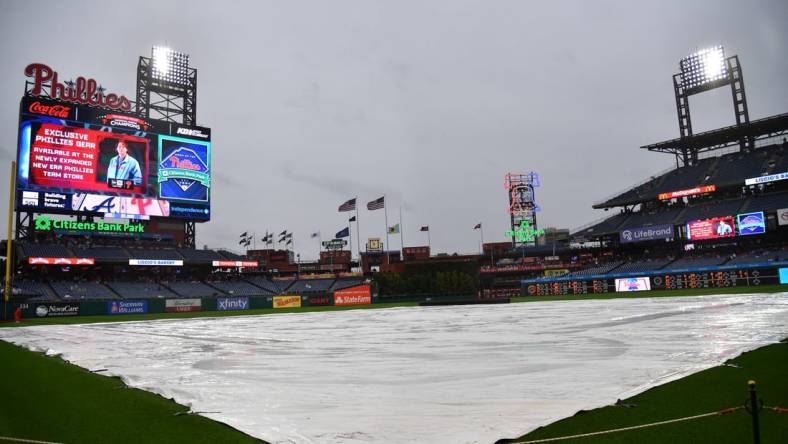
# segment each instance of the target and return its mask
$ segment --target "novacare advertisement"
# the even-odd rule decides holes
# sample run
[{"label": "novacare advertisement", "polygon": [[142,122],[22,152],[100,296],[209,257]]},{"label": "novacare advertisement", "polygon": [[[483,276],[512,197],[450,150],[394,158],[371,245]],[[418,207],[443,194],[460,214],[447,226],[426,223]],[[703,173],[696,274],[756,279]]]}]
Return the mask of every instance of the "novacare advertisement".
[{"label": "novacare advertisement", "polygon": [[107,313],[111,315],[122,314],[140,314],[148,312],[148,300],[121,300],[117,301],[107,301]]},{"label": "novacare advertisement", "polygon": [[366,305],[371,304],[371,291],[369,285],[360,285],[340,290],[334,291],[334,305],[338,306],[355,305]]}]

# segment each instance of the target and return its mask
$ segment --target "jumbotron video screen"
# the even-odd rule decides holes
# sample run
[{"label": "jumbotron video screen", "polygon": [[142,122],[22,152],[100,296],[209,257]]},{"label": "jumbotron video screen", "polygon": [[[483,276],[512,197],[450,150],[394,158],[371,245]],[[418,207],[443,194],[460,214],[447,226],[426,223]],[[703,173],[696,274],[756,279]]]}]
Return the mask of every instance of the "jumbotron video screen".
[{"label": "jumbotron video screen", "polygon": [[17,191],[17,210],[48,213],[98,215],[136,219],[148,219],[152,217],[167,217],[198,221],[210,220],[211,170],[211,134],[209,128],[181,126],[175,123],[143,119],[131,114],[28,96],[21,100],[18,150]]}]

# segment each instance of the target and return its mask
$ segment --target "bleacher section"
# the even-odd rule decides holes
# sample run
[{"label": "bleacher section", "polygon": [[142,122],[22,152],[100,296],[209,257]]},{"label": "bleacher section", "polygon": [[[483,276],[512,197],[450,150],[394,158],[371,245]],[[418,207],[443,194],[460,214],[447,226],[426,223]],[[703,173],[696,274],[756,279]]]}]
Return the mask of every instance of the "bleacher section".
[{"label": "bleacher section", "polygon": [[739,209],[743,206],[745,199],[737,199],[722,201],[718,201],[711,203],[699,205],[689,206],[680,214],[677,223],[683,223],[688,221],[704,219],[721,216],[734,216],[739,213]]},{"label": "bleacher section", "polygon": [[645,259],[640,261],[627,262],[612,270],[612,272],[617,273],[638,272],[656,270],[662,269],[664,267],[672,261],[671,259]]},{"label": "bleacher section", "polygon": [[788,192],[784,192],[778,193],[754,196],[750,197],[747,202],[742,208],[741,212],[750,212],[775,210],[784,208],[788,208]]},{"label": "bleacher section", "polygon": [[354,277],[352,278],[340,278],[336,280],[329,290],[333,292],[334,291],[355,286],[360,285],[364,283],[364,278],[360,277]]},{"label": "bleacher section", "polygon": [[222,291],[222,292],[232,296],[269,296],[275,294],[272,292],[243,281],[220,281],[212,282],[208,281],[207,284]]},{"label": "bleacher section", "polygon": [[738,255],[727,262],[726,265],[737,265],[755,263],[764,263],[782,260],[788,260],[788,251],[756,251]]},{"label": "bleacher section", "polygon": [[577,270],[566,275],[568,276],[584,276],[601,274],[605,274],[616,268],[623,264],[623,261],[617,261],[609,263],[600,265],[596,265],[592,267],[581,270]]},{"label": "bleacher section", "polygon": [[229,260],[237,261],[242,260],[246,260],[247,258],[246,256],[237,254],[226,250],[217,250],[218,253],[226,259]]},{"label": "bleacher section", "polygon": [[99,260],[118,261],[127,261],[130,257],[128,252],[124,249],[120,247],[94,247],[90,248],[74,248],[75,256],[79,258],[95,258]]},{"label": "bleacher section", "polygon": [[178,296],[162,285],[153,283],[123,282],[115,282],[106,284],[114,291],[123,298],[131,299],[136,298],[174,298]]},{"label": "bleacher section", "polygon": [[618,229],[629,217],[632,213],[620,213],[613,216],[591,226],[583,229],[573,234],[573,237],[588,237],[601,235],[618,231]]},{"label": "bleacher section", "polygon": [[282,294],[292,285],[294,281],[283,281],[279,280],[275,281],[269,280],[263,277],[255,277],[246,280],[256,286],[269,291],[274,294]]},{"label": "bleacher section", "polygon": [[58,299],[56,296],[46,289],[45,285],[35,281],[23,281],[14,281],[11,293],[11,300],[22,300],[30,302],[57,301]]},{"label": "bleacher section", "polygon": [[183,257],[175,249],[129,249],[132,258],[139,259],[150,259],[173,260],[183,260]]},{"label": "bleacher section", "polygon": [[48,257],[53,258],[74,257],[74,254],[69,249],[64,246],[55,244],[39,244],[19,242],[20,257],[26,259],[29,257]]},{"label": "bleacher section", "polygon": [[63,300],[86,299],[117,299],[117,296],[107,287],[99,283],[93,282],[79,282],[58,281],[49,283],[59,298]]},{"label": "bleacher section", "polygon": [[207,285],[201,282],[193,281],[191,282],[172,282],[165,285],[177,295],[177,296],[190,298],[207,297],[226,296],[222,291]]},{"label": "bleacher section", "polygon": [[681,208],[676,208],[658,212],[641,212],[633,213],[618,227],[617,231],[629,228],[633,228],[646,226],[666,224],[674,224],[681,211]]},{"label": "bleacher section", "polygon": [[664,267],[666,269],[683,269],[721,265],[727,261],[729,257],[688,257],[684,258],[678,259]]},{"label": "bleacher section", "polygon": [[310,279],[306,280],[297,280],[288,288],[288,292],[296,294],[305,293],[323,293],[328,292],[335,280],[336,279]]},{"label": "bleacher section", "polygon": [[179,249],[178,252],[180,255],[188,261],[195,262],[202,262],[209,263],[216,260],[224,260],[224,258],[217,252],[213,250],[201,250],[183,249]]},{"label": "bleacher section", "polygon": [[702,185],[713,184],[722,187],[743,184],[746,179],[763,175],[778,173],[788,170],[788,147],[784,144],[778,144],[759,148],[749,153],[734,152],[718,157],[712,157],[700,160],[696,165],[679,167],[603,202],[594,205],[594,208],[609,208],[635,204],[655,199],[661,193],[687,189]]}]

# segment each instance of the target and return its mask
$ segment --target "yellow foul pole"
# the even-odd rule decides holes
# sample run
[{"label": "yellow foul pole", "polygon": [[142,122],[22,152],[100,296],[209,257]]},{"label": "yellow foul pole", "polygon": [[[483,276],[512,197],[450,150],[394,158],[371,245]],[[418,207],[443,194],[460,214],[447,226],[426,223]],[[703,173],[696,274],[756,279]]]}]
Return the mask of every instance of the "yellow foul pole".
[{"label": "yellow foul pole", "polygon": [[3,318],[7,320],[7,304],[9,300],[11,292],[11,274],[13,257],[12,240],[12,226],[15,201],[15,188],[16,162],[12,160],[11,165],[10,178],[7,224],[7,236],[6,257],[5,280],[4,295],[3,314]]}]

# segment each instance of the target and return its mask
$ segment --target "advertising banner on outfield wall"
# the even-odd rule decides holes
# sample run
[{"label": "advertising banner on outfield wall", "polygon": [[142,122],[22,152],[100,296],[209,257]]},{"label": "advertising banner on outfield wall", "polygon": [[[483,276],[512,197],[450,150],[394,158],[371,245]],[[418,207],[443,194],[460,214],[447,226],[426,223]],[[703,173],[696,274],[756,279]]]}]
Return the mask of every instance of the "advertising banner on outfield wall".
[{"label": "advertising banner on outfield wall", "polygon": [[786,209],[781,209],[777,210],[776,215],[777,213],[777,220],[779,225],[788,225],[788,208],[784,208]]},{"label": "advertising banner on outfield wall", "polygon": [[645,227],[630,228],[623,230],[619,233],[620,237],[620,244],[654,240],[674,240],[674,227],[670,224],[664,224]]},{"label": "advertising banner on outfield wall", "polygon": [[232,297],[230,298],[217,298],[217,310],[221,311],[244,310],[248,310],[250,307],[249,297]]},{"label": "advertising banner on outfield wall", "polygon": [[201,299],[197,298],[190,299],[167,299],[165,302],[165,312],[189,312],[200,311],[202,307]]},{"label": "advertising banner on outfield wall", "polygon": [[649,277],[633,277],[629,278],[615,279],[616,292],[642,291],[646,291],[651,289]]},{"label": "advertising banner on outfield wall", "polygon": [[294,295],[292,296],[273,296],[273,308],[301,308],[301,296]]},{"label": "advertising banner on outfield wall", "polygon": [[371,304],[371,290],[369,285],[360,285],[340,290],[334,291],[334,305],[338,306],[357,305],[366,305]]},{"label": "advertising banner on outfield wall", "polygon": [[308,297],[307,301],[309,306],[327,306],[331,305],[331,301],[329,296],[321,295],[322,296],[313,295]]},{"label": "advertising banner on outfield wall", "polygon": [[148,300],[122,300],[118,301],[107,301],[107,313],[111,315],[122,314],[142,314],[148,312]]},{"label": "advertising banner on outfield wall", "polygon": [[79,316],[79,304],[73,303],[54,303],[52,304],[41,304],[36,306],[35,311],[35,315],[38,317],[54,317],[75,316]]},{"label": "advertising banner on outfield wall", "polygon": [[64,258],[42,257],[28,257],[28,263],[32,265],[95,265],[95,258]]}]

